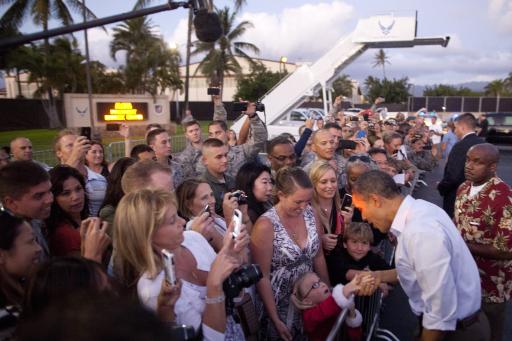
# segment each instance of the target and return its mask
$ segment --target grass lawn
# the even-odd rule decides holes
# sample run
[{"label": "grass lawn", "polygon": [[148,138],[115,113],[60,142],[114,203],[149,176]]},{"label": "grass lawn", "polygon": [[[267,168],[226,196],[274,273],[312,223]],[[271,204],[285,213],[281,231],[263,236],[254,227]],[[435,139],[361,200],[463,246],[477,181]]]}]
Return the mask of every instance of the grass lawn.
[{"label": "grass lawn", "polygon": [[[59,130],[57,129],[33,129],[31,130],[21,130],[0,132],[0,146],[4,146],[8,145],[13,138],[21,136],[28,138],[32,141],[32,144],[35,151],[42,150],[53,149],[53,140]],[[122,141],[122,137],[116,138],[106,139],[102,142],[106,145],[112,142],[117,141]],[[207,128],[209,121],[202,121],[200,122],[203,133],[207,133]],[[183,135],[183,129],[181,125],[178,125],[176,135]],[[145,138],[142,136],[133,136],[133,140],[138,140]]]}]

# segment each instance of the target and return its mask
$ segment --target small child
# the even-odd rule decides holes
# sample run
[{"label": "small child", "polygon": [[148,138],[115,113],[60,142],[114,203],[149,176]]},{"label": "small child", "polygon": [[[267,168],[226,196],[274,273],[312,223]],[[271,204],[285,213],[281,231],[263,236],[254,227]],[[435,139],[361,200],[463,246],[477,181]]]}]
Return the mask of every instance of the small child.
[{"label": "small child", "polygon": [[313,341],[326,339],[342,309],[350,309],[349,313],[345,321],[348,327],[347,332],[350,340],[356,341],[362,339],[362,317],[359,311],[355,309],[351,295],[358,292],[362,285],[370,284],[375,280],[370,276],[355,276],[353,280],[344,286],[340,284],[333,288],[332,293],[328,286],[323,282],[319,278],[314,272],[308,272],[303,275],[296,281],[294,286],[293,301],[297,308],[303,310],[303,320],[304,330],[308,335],[309,339]]},{"label": "small child", "polygon": [[[366,223],[353,222],[346,225],[343,236],[343,248],[335,248],[328,259],[328,267],[330,280],[333,285],[340,283],[345,284],[352,280],[360,271],[373,271],[388,270],[393,269],[381,257],[370,250],[371,245],[373,241],[373,234],[369,225]],[[389,289],[388,284],[383,283],[379,286],[386,296]]]}]

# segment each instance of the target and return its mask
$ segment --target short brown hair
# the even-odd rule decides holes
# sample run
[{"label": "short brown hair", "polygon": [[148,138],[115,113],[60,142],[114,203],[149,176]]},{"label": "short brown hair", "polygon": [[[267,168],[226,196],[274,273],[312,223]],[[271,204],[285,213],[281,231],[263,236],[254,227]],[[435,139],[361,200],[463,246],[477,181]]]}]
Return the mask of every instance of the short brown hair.
[{"label": "short brown hair", "polygon": [[4,200],[7,195],[15,199],[18,199],[29,191],[33,187],[50,180],[48,173],[39,165],[31,161],[14,161],[0,168],[0,200]]},{"label": "short brown hair", "polygon": [[192,121],[188,121],[184,123],[183,122],[183,127],[186,133],[187,128],[194,125],[198,125],[200,128],[200,125],[198,121],[196,120],[190,120]]},{"label": "short brown hair", "polygon": [[206,148],[214,148],[223,147],[224,145],[224,143],[220,140],[216,138],[209,138],[205,140],[202,145],[203,149]]},{"label": "short brown hair", "polygon": [[161,164],[155,161],[151,160],[143,160],[137,162],[131,166],[127,168],[123,176],[121,181],[121,185],[122,189],[125,194],[138,190],[146,188],[150,185],[151,177],[154,173],[159,172],[164,172],[171,173],[170,167]]},{"label": "short brown hair", "polygon": [[366,223],[360,222],[351,222],[345,226],[343,237],[343,239],[345,242],[349,239],[353,239],[358,240],[365,241],[371,244],[374,240],[373,233],[370,226]]},{"label": "short brown hair", "polygon": [[155,140],[157,135],[164,133],[168,133],[166,132],[168,131],[162,128],[158,128],[151,130],[147,135],[146,140],[148,145],[149,145],[153,144]]}]

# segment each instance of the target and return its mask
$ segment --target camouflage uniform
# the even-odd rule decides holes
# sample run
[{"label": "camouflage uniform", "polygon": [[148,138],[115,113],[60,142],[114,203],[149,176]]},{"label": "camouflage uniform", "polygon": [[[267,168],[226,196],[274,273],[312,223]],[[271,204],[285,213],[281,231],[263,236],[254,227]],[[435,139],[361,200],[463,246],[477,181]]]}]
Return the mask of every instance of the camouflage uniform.
[{"label": "camouflage uniform", "polygon": [[208,170],[205,171],[200,178],[209,184],[214,194],[215,200],[215,211],[217,215],[223,216],[223,202],[225,193],[232,192],[235,188],[235,183],[234,179],[226,174],[224,176],[224,182],[220,181],[208,172]]},{"label": "camouflage uniform", "polygon": [[194,147],[191,143],[187,141],[187,145],[185,149],[176,157],[173,159],[180,163],[183,171],[183,175],[184,179],[195,178],[202,174],[202,171],[204,171],[204,166],[202,167],[201,157],[202,155],[201,150]]},{"label": "camouflage uniform", "polygon": [[171,169],[171,173],[173,181],[174,187],[175,190],[185,179],[184,175],[184,171],[182,163],[175,161],[172,157],[168,157],[168,165]]},{"label": "camouflage uniform", "polygon": [[[346,165],[347,161],[345,158],[338,154],[334,154],[334,159],[336,163],[338,180],[338,188],[341,189],[345,184],[345,179]],[[302,166],[303,170],[309,175],[309,171],[311,170],[313,164],[317,161],[321,160],[326,161],[331,161],[329,160],[320,159],[317,155],[315,158],[305,165]]]},{"label": "camouflage uniform", "polygon": [[423,150],[419,152],[415,152],[408,147],[407,154],[409,162],[410,161],[419,169],[425,171],[430,171],[437,166],[437,160],[432,154],[430,150]]},{"label": "camouflage uniform", "polygon": [[[228,157],[228,168],[225,175],[235,178],[241,166],[247,162],[254,159],[263,148],[268,137],[268,133],[264,124],[256,114],[253,118],[250,118],[250,132],[249,141],[243,144],[230,147],[227,157]],[[213,119],[227,121],[227,113],[223,105],[216,105]]]}]

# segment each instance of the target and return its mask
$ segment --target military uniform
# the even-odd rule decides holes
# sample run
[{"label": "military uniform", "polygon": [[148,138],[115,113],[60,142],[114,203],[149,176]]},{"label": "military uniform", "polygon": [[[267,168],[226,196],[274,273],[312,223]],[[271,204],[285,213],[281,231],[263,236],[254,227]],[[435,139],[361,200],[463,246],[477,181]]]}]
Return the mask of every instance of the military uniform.
[{"label": "military uniform", "polygon": [[[261,120],[258,115],[254,115],[254,117],[250,118],[250,132],[249,141],[241,145],[231,146],[228,152],[228,167],[226,174],[231,177],[234,178],[243,164],[254,159],[263,148],[268,137],[268,133],[264,124]],[[218,120],[227,121],[227,113],[223,105],[215,105],[214,120]]]},{"label": "military uniform", "polygon": [[194,147],[191,143],[187,141],[187,145],[185,149],[175,158],[176,162],[180,163],[182,167],[184,179],[192,178],[196,178],[202,174],[202,170],[204,170],[204,166],[202,167],[201,157],[202,155],[201,150]]},{"label": "military uniform", "polygon": [[[334,155],[333,159],[336,165],[337,171],[338,183],[338,187],[339,189],[343,188],[345,184],[345,180],[343,175],[345,174],[346,165],[346,161],[347,162],[345,158],[338,154],[334,154]],[[309,174],[310,171],[313,165],[316,161],[320,161],[320,160],[329,162],[329,164],[331,160],[327,160],[321,159],[316,155],[314,159],[313,159],[307,164],[303,166],[302,167],[305,172]]]},{"label": "military uniform", "polygon": [[213,176],[208,170],[206,170],[201,177],[201,179],[207,182],[210,186],[214,194],[215,200],[215,211],[217,215],[223,216],[223,210],[222,206],[224,198],[225,193],[235,191],[235,182],[233,178],[226,174],[224,176],[224,181],[221,181]]}]

